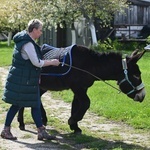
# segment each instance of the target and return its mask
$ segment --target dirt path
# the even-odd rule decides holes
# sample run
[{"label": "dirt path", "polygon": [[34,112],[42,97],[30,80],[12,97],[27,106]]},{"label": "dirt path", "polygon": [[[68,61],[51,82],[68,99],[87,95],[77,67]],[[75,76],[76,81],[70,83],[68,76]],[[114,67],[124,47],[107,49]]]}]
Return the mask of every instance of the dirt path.
[{"label": "dirt path", "polygon": [[[88,111],[85,116],[83,120],[79,123],[80,127],[83,128],[88,129],[92,134],[94,139],[94,136],[95,132],[99,137],[98,140],[102,141],[106,141],[108,144],[108,148],[104,148],[106,149],[110,149],[115,148],[115,144],[118,143],[123,144],[127,146],[131,145],[132,148],[135,147],[142,150],[146,150],[150,149],[150,132],[148,132],[138,131],[122,123],[118,123],[110,121],[103,117],[100,117]],[[0,150],[34,150],[32,149],[41,150],[61,150],[66,149],[65,147],[67,146],[67,149],[78,149],[83,150],[87,149],[82,144],[78,144],[74,145],[67,143],[68,141],[64,139],[62,135],[65,134],[70,134],[68,133],[59,133],[57,136],[58,140],[56,141],[47,142],[43,141],[38,141],[37,139],[36,130],[34,125],[27,125],[26,127],[27,131],[20,131],[17,126],[18,124],[16,118],[15,119],[16,126],[12,127],[12,133],[18,137],[18,141],[13,141],[7,140],[0,138]],[[50,92],[48,92],[43,95],[43,102],[46,109],[51,109],[52,114],[49,115],[61,120],[62,123],[66,123],[67,125],[67,121],[70,115],[70,104],[64,102],[60,100],[56,100],[52,99],[51,98]],[[4,85],[5,78],[8,70],[7,68],[0,68],[0,80],[2,81],[2,85]],[[47,126],[47,129],[54,130],[56,129],[49,127],[51,126]],[[0,133],[4,125],[0,124]],[[1,118],[5,117],[5,114],[1,114]]]}]

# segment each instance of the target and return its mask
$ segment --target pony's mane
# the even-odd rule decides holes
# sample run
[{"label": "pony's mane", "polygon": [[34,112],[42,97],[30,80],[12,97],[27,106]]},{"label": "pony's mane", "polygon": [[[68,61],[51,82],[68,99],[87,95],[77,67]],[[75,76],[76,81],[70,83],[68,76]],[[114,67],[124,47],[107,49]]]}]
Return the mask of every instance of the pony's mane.
[{"label": "pony's mane", "polygon": [[86,56],[88,53],[88,55],[93,56],[94,59],[98,59],[97,58],[99,59],[100,57],[104,59],[105,58],[108,60],[113,58],[114,59],[120,59],[118,60],[122,59],[122,53],[118,52],[111,51],[109,52],[99,52],[92,49],[86,48],[88,47],[84,47],[80,46],[82,47],[81,50],[86,52]]}]

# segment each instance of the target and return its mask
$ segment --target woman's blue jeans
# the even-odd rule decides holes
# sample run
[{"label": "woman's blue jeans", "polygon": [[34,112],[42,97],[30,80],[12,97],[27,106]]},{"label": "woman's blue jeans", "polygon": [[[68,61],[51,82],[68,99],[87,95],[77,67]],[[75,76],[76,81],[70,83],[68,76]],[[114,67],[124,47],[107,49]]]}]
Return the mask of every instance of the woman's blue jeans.
[{"label": "woman's blue jeans", "polygon": [[[40,107],[31,107],[31,111],[32,117],[35,123],[37,128],[42,127],[43,126],[42,119],[40,118],[42,118],[41,114],[41,110]],[[6,116],[5,125],[6,126],[8,127],[12,125],[11,124],[17,112],[19,111],[20,107],[15,105],[12,105],[8,111]]]}]

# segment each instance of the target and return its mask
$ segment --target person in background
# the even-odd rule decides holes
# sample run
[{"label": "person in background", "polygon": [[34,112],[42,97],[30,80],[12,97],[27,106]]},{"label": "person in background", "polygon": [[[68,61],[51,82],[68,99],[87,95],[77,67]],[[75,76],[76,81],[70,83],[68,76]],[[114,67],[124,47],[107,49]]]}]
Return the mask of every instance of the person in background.
[{"label": "person in background", "polygon": [[30,21],[29,21],[28,25],[27,30],[28,31],[24,30],[16,34],[13,38],[15,44],[14,49],[12,61],[12,64],[9,70],[8,76],[7,77],[3,95],[2,100],[11,105],[7,113],[5,122],[4,127],[1,133],[1,137],[5,139],[16,140],[17,140],[17,137],[13,136],[10,130],[11,126],[11,124],[16,114],[21,107],[31,107],[31,111],[32,117],[36,125],[37,129],[38,136],[38,140],[44,140],[42,139],[50,140],[55,139],[55,136],[52,136],[48,133],[43,125],[41,118],[41,112],[40,108],[41,102],[39,90],[39,86],[40,78],[41,68],[50,65],[57,66],[60,64],[59,60],[55,59],[49,60],[42,60],[42,56],[40,48],[41,47],[36,44],[36,40],[41,36],[42,32],[43,23],[39,20],[38,19],[34,19]]}]

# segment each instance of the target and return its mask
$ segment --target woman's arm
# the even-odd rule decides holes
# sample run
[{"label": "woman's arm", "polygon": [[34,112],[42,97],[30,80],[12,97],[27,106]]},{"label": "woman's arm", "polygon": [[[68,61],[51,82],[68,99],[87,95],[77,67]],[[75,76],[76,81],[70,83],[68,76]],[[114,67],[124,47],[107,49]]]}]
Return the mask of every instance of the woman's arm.
[{"label": "woman's arm", "polygon": [[31,62],[34,66],[42,68],[40,67],[43,67],[51,65],[58,66],[60,64],[59,60],[55,59],[49,60],[42,60],[38,58],[33,44],[30,42],[26,44],[25,44],[22,49],[21,52],[22,57],[26,60],[29,59],[30,59]]}]

